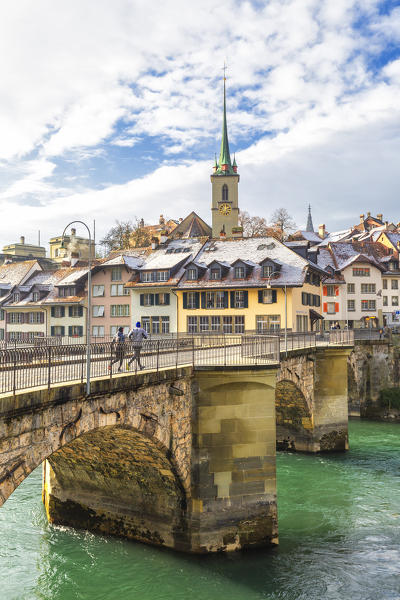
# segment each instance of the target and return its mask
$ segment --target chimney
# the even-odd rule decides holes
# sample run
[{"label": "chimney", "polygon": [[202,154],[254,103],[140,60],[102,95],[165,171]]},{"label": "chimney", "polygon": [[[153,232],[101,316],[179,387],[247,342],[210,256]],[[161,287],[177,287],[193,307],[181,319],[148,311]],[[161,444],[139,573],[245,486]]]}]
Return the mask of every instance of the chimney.
[{"label": "chimney", "polygon": [[164,225],[165,224],[165,220],[163,216],[163,214],[161,214],[159,219],[159,223],[160,225]]},{"label": "chimney", "polygon": [[364,214],[360,214],[360,223],[361,225],[364,221],[365,216]]},{"label": "chimney", "polygon": [[220,232],[220,240],[225,240],[226,236],[225,227],[224,225],[222,229]]},{"label": "chimney", "polygon": [[320,224],[318,228],[318,234],[321,239],[324,239],[326,235],[325,226],[325,224]]},{"label": "chimney", "polygon": [[370,217],[371,215],[371,213],[369,212],[367,212],[367,217]]},{"label": "chimney", "polygon": [[383,221],[383,214],[381,213],[382,214],[377,214],[377,218],[381,221]]},{"label": "chimney", "polygon": [[26,237],[22,236],[20,238],[20,244],[25,244],[25,238]]},{"label": "chimney", "polygon": [[76,234],[76,230],[75,228],[71,228],[71,236],[75,236]]},{"label": "chimney", "polygon": [[385,225],[386,230],[387,229],[389,224],[388,220],[387,222],[386,220],[385,223],[384,222]]},{"label": "chimney", "polygon": [[151,241],[151,246],[152,250],[156,250],[158,246],[158,239],[154,237],[153,237]]}]

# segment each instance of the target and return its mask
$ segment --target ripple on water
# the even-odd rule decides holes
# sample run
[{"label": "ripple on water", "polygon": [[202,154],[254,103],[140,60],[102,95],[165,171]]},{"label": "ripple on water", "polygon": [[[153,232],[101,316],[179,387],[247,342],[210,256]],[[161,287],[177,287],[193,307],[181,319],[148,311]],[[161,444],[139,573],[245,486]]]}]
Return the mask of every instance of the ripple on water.
[{"label": "ripple on water", "polygon": [[0,562],[1,600],[132,600],[226,600],[400,600],[399,514],[400,430],[398,425],[352,422],[350,426],[351,451],[345,455],[306,456],[295,454],[280,454],[277,458],[280,546],[274,550],[224,556],[193,557],[62,527],[49,527],[41,502],[41,469],[36,470],[16,491],[0,511]]}]

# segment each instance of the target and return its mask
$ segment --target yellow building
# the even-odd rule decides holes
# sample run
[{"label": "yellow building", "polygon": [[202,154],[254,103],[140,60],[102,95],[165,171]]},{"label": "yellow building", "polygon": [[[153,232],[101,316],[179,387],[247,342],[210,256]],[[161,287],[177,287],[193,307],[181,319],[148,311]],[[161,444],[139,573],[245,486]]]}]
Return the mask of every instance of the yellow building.
[{"label": "yellow building", "polygon": [[[87,260],[89,256],[89,239],[77,236],[75,228],[71,228],[71,235],[58,236],[50,239],[49,243],[50,249],[50,258],[57,262],[61,263],[66,260],[73,264],[78,260]],[[91,240],[91,254],[92,260],[95,256],[95,245],[94,240]]]},{"label": "yellow building", "polygon": [[16,243],[9,244],[3,247],[3,253],[9,255],[23,257],[27,259],[36,258],[46,258],[46,250],[43,246],[30,244],[25,243],[25,236],[20,236],[20,242]]},{"label": "yellow building", "polygon": [[205,244],[195,259],[185,266],[185,272],[175,291],[178,298],[178,331],[184,333],[216,332],[231,333],[242,333],[246,331],[269,332],[287,328],[293,331],[308,331],[320,317],[319,312],[321,303],[320,292],[320,278],[324,272],[274,238],[266,237],[253,238],[211,240]]}]

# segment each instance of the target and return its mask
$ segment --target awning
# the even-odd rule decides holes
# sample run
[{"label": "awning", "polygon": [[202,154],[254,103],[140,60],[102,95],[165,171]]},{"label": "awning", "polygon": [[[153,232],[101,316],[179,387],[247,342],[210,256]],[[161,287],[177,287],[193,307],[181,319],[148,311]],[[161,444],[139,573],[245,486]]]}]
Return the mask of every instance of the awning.
[{"label": "awning", "polygon": [[323,320],[324,318],[324,317],[314,310],[312,309],[309,310],[310,320],[311,324],[315,323],[318,320]]}]

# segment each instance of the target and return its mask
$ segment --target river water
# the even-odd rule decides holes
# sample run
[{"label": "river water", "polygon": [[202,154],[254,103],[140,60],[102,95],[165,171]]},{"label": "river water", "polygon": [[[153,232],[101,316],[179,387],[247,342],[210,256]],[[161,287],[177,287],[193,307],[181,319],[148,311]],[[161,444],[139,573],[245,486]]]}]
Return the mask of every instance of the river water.
[{"label": "river water", "polygon": [[277,458],[280,545],[277,549],[213,556],[187,556],[138,544],[48,525],[41,501],[41,468],[37,469],[16,491],[0,510],[0,600],[132,600],[262,600],[400,600],[400,425],[352,421],[350,425],[350,451],[346,454],[307,456],[295,454],[279,454]]}]

